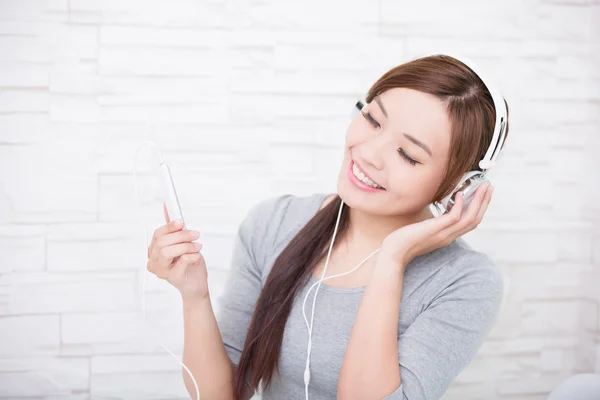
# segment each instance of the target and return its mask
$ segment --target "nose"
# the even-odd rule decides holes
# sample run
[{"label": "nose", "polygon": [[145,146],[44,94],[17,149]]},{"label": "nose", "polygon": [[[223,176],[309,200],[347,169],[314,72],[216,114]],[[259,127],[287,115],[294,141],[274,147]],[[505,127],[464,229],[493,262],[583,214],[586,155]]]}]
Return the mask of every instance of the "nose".
[{"label": "nose", "polygon": [[379,171],[383,169],[384,163],[384,159],[385,149],[391,145],[385,139],[384,135],[379,135],[374,137],[362,144],[361,149],[361,153],[362,157],[361,160],[363,165],[367,164],[371,167]]}]

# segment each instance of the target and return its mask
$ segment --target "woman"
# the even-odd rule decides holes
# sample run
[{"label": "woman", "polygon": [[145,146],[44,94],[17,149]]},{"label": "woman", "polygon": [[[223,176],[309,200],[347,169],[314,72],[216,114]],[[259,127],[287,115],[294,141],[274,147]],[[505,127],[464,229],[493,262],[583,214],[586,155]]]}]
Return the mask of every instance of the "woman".
[{"label": "woman", "polygon": [[[460,371],[471,361],[494,322],[502,300],[503,286],[499,271],[487,256],[470,248],[459,236],[475,228],[482,220],[494,190],[487,184],[479,187],[466,207],[459,192],[441,216],[433,217],[430,205],[448,197],[467,171],[477,170],[492,141],[496,119],[495,105],[485,84],[471,69],[453,57],[438,55],[413,60],[389,70],[370,88],[365,105],[349,124],[336,194],[317,193],[306,197],[284,195],[266,199],[253,207],[240,226],[235,245],[231,272],[215,317],[208,292],[206,266],[195,241],[200,232],[184,230],[174,220],[157,229],[149,249],[148,269],[180,290],[183,299],[185,335],[183,361],[195,377],[202,399],[246,399],[262,387],[262,399],[401,399],[420,400],[440,398]],[[196,396],[194,383],[184,371],[185,384],[192,396]],[[326,273],[327,277],[344,274],[318,283],[318,302],[313,287]]]}]

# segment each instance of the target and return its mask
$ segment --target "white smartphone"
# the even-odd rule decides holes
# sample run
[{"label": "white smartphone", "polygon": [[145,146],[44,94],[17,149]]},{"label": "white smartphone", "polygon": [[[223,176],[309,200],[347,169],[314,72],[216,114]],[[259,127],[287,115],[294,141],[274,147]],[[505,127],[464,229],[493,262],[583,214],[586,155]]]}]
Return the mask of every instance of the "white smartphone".
[{"label": "white smartphone", "polygon": [[162,182],[163,194],[169,217],[171,221],[178,219],[183,220],[183,227],[185,230],[185,222],[182,211],[169,166],[163,162],[160,165],[160,177]]}]

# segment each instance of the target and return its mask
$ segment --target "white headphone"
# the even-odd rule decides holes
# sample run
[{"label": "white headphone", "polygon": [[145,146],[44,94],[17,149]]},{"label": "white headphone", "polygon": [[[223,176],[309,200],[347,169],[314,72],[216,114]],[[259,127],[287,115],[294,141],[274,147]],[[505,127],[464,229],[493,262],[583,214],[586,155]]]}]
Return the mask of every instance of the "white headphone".
[{"label": "white headphone", "polygon": [[[483,73],[481,68],[472,61],[460,56],[454,58],[466,65],[473,72],[480,78],[490,93],[494,104],[494,108],[496,113],[494,130],[491,141],[487,151],[482,160],[479,161],[479,166],[483,171],[473,170],[465,173],[450,194],[440,201],[432,204],[435,212],[440,215],[453,208],[456,192],[463,191],[463,207],[467,206],[471,200],[477,188],[482,185],[489,182],[487,175],[488,170],[494,167],[499,156],[506,137],[507,111],[506,104],[504,98],[499,90],[493,83],[488,76]],[[352,119],[366,104],[365,99],[358,101],[353,108]]]},{"label": "white headphone", "polygon": [[[493,85],[489,79],[483,76],[479,67],[475,68],[475,64],[471,61],[466,62],[464,57],[454,57],[473,71],[483,82],[491,94],[496,114],[495,125],[492,139],[489,147],[483,159],[478,163],[482,171],[475,170],[465,173],[451,193],[439,202],[433,202],[434,210],[440,215],[451,209],[454,204],[454,196],[458,191],[462,191],[464,206],[468,204],[477,188],[490,180],[486,176],[487,171],[495,166],[506,136],[507,111],[504,99],[499,90]],[[325,277],[330,257],[337,232],[344,203],[341,201],[336,223],[330,244],[324,268],[320,280],[310,287],[305,296],[302,309],[309,336],[308,343],[306,364],[304,373],[305,393],[305,399],[309,400],[308,393],[308,388],[310,381],[310,357],[312,345],[312,332],[314,320],[314,314],[317,294],[322,282],[325,280],[349,274],[361,267],[364,263],[377,253],[380,249],[376,250],[350,271],[343,273]],[[310,293],[315,286],[317,286],[313,300],[310,325],[305,313],[305,305]],[[360,99],[352,109],[352,119],[365,106],[366,102]]]}]

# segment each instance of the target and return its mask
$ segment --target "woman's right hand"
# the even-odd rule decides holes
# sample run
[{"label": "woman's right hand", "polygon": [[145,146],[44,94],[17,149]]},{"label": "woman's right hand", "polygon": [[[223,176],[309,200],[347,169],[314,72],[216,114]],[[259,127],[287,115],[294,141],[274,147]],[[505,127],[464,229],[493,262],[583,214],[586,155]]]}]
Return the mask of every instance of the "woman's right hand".
[{"label": "woman's right hand", "polygon": [[192,230],[183,230],[181,221],[170,221],[165,204],[163,208],[166,224],[159,227],[154,231],[153,237],[148,249],[148,258],[147,269],[158,277],[166,280],[178,289],[185,301],[202,300],[208,298],[207,271],[205,261],[200,251],[203,245],[191,242],[199,237],[200,233]]}]

